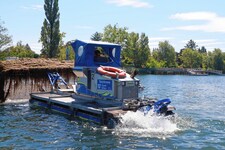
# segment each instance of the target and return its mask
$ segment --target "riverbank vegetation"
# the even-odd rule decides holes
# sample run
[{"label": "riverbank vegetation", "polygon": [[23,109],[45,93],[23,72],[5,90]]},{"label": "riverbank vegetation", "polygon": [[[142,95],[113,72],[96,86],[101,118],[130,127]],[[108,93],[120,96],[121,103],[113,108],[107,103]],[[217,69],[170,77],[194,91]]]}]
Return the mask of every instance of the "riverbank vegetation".
[{"label": "riverbank vegetation", "polygon": [[[196,68],[205,70],[212,69],[217,70],[221,70],[225,73],[225,52],[218,48],[216,48],[212,51],[207,51],[204,45],[199,47],[191,38],[181,50],[177,50],[171,45],[169,41],[160,41],[157,48],[150,49],[149,41],[149,37],[144,33],[140,33],[132,32],[128,31],[128,27],[119,27],[118,24],[113,25],[109,24],[110,25],[105,26],[102,32],[96,32],[91,35],[90,39],[96,41],[102,41],[116,43],[122,45],[122,64],[124,67],[147,68]],[[57,58],[61,60],[74,60],[74,54],[72,49],[70,45],[70,40],[64,43],[63,39],[66,35],[66,33],[60,31],[60,21],[59,23],[60,16],[58,2],[58,0],[45,0],[44,8],[46,17],[43,22],[43,26],[41,27],[40,40],[38,41],[42,43],[41,55],[38,55],[32,50],[28,44],[23,45],[21,41],[18,42],[16,46],[9,46],[12,41],[11,36],[7,35],[7,30],[0,21],[0,60],[4,60],[10,57],[22,58],[26,57],[31,58],[36,58],[40,57],[49,58]]]},{"label": "riverbank vegetation", "polygon": [[91,39],[96,41],[100,40],[120,44],[122,47],[122,60],[123,66],[132,66],[138,68],[196,68],[206,70],[214,69],[217,70],[221,70],[225,72],[225,54],[220,48],[215,48],[212,52],[207,50],[204,46],[199,47],[192,39],[187,42],[183,49],[181,49],[178,53],[175,49],[168,41],[163,41],[159,42],[158,47],[151,50],[149,46],[149,40],[145,33],[141,33],[141,34],[133,32],[128,32],[128,27],[120,27],[119,28],[117,24],[113,26],[111,25],[107,25],[102,33],[98,32],[94,33],[91,37]]}]

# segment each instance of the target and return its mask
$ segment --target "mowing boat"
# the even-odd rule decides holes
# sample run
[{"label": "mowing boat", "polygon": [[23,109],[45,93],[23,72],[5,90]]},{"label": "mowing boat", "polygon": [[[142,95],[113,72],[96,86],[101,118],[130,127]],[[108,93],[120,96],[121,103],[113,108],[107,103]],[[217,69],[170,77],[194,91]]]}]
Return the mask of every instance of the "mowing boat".
[{"label": "mowing boat", "polygon": [[107,126],[109,128],[114,128],[119,122],[120,116],[129,111],[142,111],[144,116],[147,112],[152,111],[157,115],[161,115],[165,116],[172,115],[175,108],[169,104],[171,103],[170,99],[157,100],[155,99],[145,97],[143,98],[139,98],[140,80],[135,77],[137,75],[137,71],[135,71],[131,74],[126,73],[124,70],[120,69],[121,65],[120,60],[121,46],[117,44],[95,41],[90,41],[88,42],[79,40],[75,40],[71,45],[75,53],[75,61],[73,71],[76,78],[75,79],[74,85],[70,86],[64,80],[58,73],[48,73],[48,76],[53,89],[49,92],[33,93],[30,94],[30,102],[31,106],[39,106],[56,111],[69,115],[73,117],[78,117],[95,122],[96,123]]}]

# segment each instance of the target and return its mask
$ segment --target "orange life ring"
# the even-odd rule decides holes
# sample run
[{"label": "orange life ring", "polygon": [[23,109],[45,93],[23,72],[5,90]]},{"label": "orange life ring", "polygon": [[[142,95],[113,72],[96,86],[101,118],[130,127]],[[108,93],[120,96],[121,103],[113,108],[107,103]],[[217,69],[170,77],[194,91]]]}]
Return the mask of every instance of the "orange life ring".
[{"label": "orange life ring", "polygon": [[107,66],[101,66],[97,68],[97,70],[100,74],[109,76],[115,78],[125,78],[126,76],[126,72],[125,72],[122,70],[118,68]]}]

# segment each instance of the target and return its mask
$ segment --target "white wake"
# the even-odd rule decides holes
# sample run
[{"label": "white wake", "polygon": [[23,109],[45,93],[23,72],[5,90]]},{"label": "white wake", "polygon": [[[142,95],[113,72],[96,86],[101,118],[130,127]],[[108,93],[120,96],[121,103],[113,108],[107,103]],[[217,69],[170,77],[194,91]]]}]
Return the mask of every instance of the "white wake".
[{"label": "white wake", "polygon": [[161,116],[151,115],[154,114],[150,112],[146,115],[143,114],[143,112],[137,111],[138,112],[133,112],[129,111],[124,115],[122,115],[120,120],[121,124],[117,125],[114,131],[116,133],[114,134],[121,135],[130,136],[132,135],[137,136],[135,135],[146,137],[161,137],[167,135],[171,135],[180,130],[175,122],[173,118],[170,118]]}]

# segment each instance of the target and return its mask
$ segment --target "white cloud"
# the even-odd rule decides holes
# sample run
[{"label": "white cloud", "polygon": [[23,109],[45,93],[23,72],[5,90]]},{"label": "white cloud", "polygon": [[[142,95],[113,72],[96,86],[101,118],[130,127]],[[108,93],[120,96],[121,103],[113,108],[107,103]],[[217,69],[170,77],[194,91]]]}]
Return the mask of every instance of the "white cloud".
[{"label": "white cloud", "polygon": [[214,13],[208,12],[190,12],[188,13],[178,13],[174,15],[173,14],[170,18],[172,19],[185,20],[189,21],[187,20],[207,20],[205,21],[209,20],[209,21],[217,17],[218,16]]},{"label": "white cloud", "polygon": [[185,21],[204,21],[202,24],[194,25],[181,26],[171,27],[166,27],[161,30],[164,31],[178,30],[191,31],[195,31],[212,32],[224,32],[225,34],[225,17],[218,16],[216,13],[208,12],[191,12],[187,13],[178,13],[171,16],[170,19],[173,19]]},{"label": "white cloud", "polygon": [[149,41],[162,41],[174,39],[171,37],[152,37],[154,38],[149,38]]},{"label": "white cloud", "polygon": [[[222,42],[216,39],[201,39],[199,40],[194,40],[195,43],[199,46],[208,46],[217,45],[221,45],[225,44],[225,42]],[[185,44],[188,43],[189,40],[185,40],[181,41],[181,43]]]},{"label": "white cloud", "polygon": [[41,5],[37,4],[37,5],[23,6],[21,6],[21,8],[29,10],[34,10],[41,11],[45,8],[43,8],[43,5]]},{"label": "white cloud", "polygon": [[108,3],[116,4],[118,6],[129,6],[137,8],[149,8],[153,7],[152,5],[146,2],[145,2],[138,0],[107,0]]},{"label": "white cloud", "polygon": [[[214,39],[200,39],[198,40],[192,40],[197,43],[196,44],[202,43],[200,44],[202,44],[215,42],[218,40]],[[187,42],[191,40],[190,39],[188,40],[183,40],[180,42],[184,44],[185,43],[189,43]]]},{"label": "white cloud", "polygon": [[165,41],[165,40],[169,41],[175,38],[171,37],[152,37],[154,38],[149,38],[149,44],[150,48],[158,48],[159,41],[160,42]]},{"label": "white cloud", "polygon": [[221,42],[215,39],[205,39],[203,40],[195,40],[196,43],[201,46],[214,46],[215,45],[216,46],[225,44],[225,42]]},{"label": "white cloud", "polygon": [[192,25],[188,26],[184,26],[172,27],[166,27],[161,30],[163,31],[167,31],[178,30],[193,31],[203,30],[205,27],[205,25]]},{"label": "white cloud", "polygon": [[[219,45],[220,47],[225,45],[225,42],[221,42],[220,40],[216,39],[200,39],[198,40],[194,40],[198,46],[199,48],[203,46],[208,50],[211,51],[218,47]],[[189,40],[184,40],[179,43],[182,43],[184,45],[188,43]]]}]

